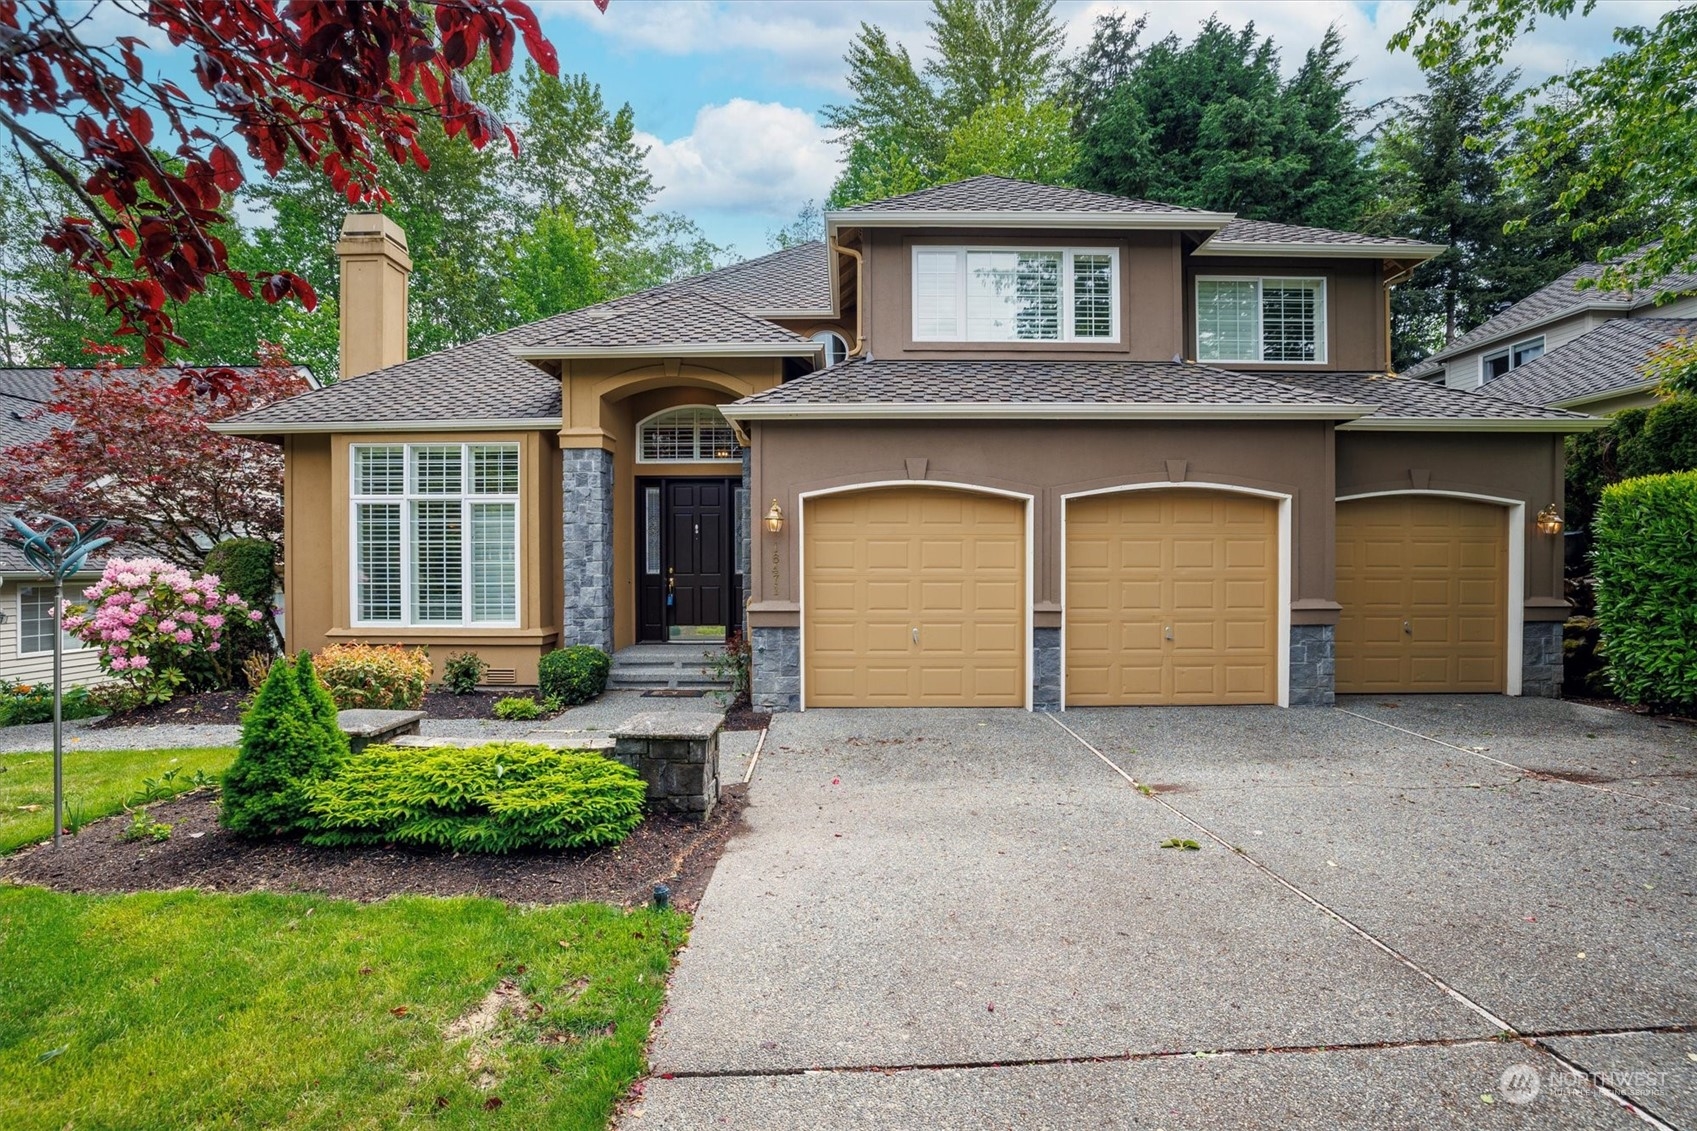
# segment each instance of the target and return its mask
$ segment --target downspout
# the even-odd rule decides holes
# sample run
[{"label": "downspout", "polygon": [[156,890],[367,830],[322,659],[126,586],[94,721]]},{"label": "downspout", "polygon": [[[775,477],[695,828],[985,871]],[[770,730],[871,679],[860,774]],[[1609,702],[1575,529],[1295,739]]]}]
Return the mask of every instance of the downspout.
[{"label": "downspout", "polygon": [[864,351],[864,336],[863,329],[865,300],[864,285],[864,259],[861,251],[841,245],[833,235],[829,244],[830,249],[834,252],[852,257],[856,264],[856,314],[853,346],[847,351],[846,358],[860,357]]}]

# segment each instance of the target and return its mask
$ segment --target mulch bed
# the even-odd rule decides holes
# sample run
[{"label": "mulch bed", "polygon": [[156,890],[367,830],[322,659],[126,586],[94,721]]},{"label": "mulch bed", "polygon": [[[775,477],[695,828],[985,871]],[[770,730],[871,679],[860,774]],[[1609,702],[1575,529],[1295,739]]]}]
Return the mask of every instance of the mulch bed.
[{"label": "mulch bed", "polygon": [[91,725],[103,729],[150,725],[211,724],[239,725],[248,695],[246,691],[226,690],[179,695],[167,703],[143,706],[127,713],[110,715]]},{"label": "mulch bed", "polygon": [[746,699],[727,708],[724,721],[724,729],[728,731],[757,731],[766,729],[770,724],[772,716],[770,712],[755,710]]},{"label": "mulch bed", "polygon": [[537,905],[591,900],[629,907],[650,900],[655,883],[668,883],[675,903],[689,910],[698,902],[728,841],[740,829],[747,788],[739,785],[726,789],[711,819],[705,823],[669,815],[650,815],[623,843],[611,849],[514,854],[505,856],[467,855],[398,848],[315,848],[288,841],[250,843],[219,829],[212,795],[202,791],[148,807],[150,818],[173,825],[172,838],[162,843],[127,843],[119,837],[131,819],[125,814],[89,824],[55,853],[49,843],[0,859],[0,880],[43,886],[61,891],[114,893],[188,888],[226,892],[310,892],[362,901],[404,894],[439,896],[469,895]]}]

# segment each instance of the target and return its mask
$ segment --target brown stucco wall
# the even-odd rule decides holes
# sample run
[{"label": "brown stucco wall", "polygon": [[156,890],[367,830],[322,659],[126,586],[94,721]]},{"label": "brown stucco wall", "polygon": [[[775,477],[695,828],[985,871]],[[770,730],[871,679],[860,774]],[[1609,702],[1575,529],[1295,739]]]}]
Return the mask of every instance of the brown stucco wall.
[{"label": "brown stucco wall", "polygon": [[1208,363],[1227,368],[1266,370],[1326,370],[1380,372],[1387,370],[1385,304],[1380,265],[1378,260],[1355,259],[1202,257],[1186,256],[1184,267],[1184,324],[1182,354],[1188,359],[1196,358],[1195,285],[1196,276],[1255,276],[1324,277],[1327,281],[1327,360],[1322,364],[1256,362],[1248,364]]},{"label": "brown stucco wall", "polygon": [[[1036,236],[1019,236],[996,230],[873,230],[868,233],[866,266],[869,297],[865,330],[872,355],[877,358],[977,358],[1014,356],[1040,358],[1112,358],[1122,360],[1167,360],[1182,350],[1182,312],[1179,305],[1180,253],[1178,232],[1147,232],[1057,231]],[[1116,247],[1120,253],[1121,341],[1111,345],[1091,343],[915,343],[912,339],[912,246],[924,244],[1012,247]]]},{"label": "brown stucco wall", "polygon": [[1337,433],[1337,491],[1339,496],[1417,488],[1475,494],[1524,502],[1526,620],[1564,620],[1568,606],[1563,593],[1562,537],[1540,534],[1532,527],[1536,513],[1548,503],[1563,504],[1564,472],[1563,436],[1555,434],[1503,434],[1359,431],[1344,429]]},{"label": "brown stucco wall", "polygon": [[[495,668],[514,668],[518,684],[535,684],[539,655],[557,645],[561,610],[560,521],[560,459],[557,438],[550,432],[422,432],[290,436],[285,442],[286,633],[290,649],[316,651],[329,642],[354,640],[429,647],[437,676],[448,653],[467,649],[478,653]],[[354,443],[519,442],[521,457],[519,516],[520,625],[516,628],[355,628],[351,626],[348,479],[349,448]]]},{"label": "brown stucco wall", "polygon": [[[1335,618],[1332,587],[1333,529],[1333,430],[1326,422],[980,423],[765,423],[756,425],[751,507],[761,515],[776,497],[790,520],[776,537],[756,524],[751,579],[751,623],[764,627],[798,623],[797,559],[802,493],[860,483],[910,480],[907,460],[927,460],[924,482],[955,482],[1031,494],[1034,498],[1033,587],[1037,628],[1059,625],[1061,588],[1060,563],[1062,495],[1117,485],[1170,482],[1167,461],[1186,461],[1184,480],[1253,488],[1292,495],[1295,566],[1291,585],[1294,623],[1328,623]],[[779,551],[774,585],[773,549]]]}]

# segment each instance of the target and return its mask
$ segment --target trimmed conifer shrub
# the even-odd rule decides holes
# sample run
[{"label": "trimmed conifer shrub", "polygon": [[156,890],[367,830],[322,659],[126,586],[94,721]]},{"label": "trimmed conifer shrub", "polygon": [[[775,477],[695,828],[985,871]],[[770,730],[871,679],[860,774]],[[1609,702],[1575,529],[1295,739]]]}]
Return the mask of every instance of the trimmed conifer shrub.
[{"label": "trimmed conifer shrub", "polygon": [[295,675],[302,698],[309,711],[323,749],[329,752],[329,760],[323,765],[326,771],[341,763],[349,755],[349,743],[346,734],[340,729],[336,703],[321,679],[317,675],[311,652],[302,650],[295,661]]},{"label": "trimmed conifer shrub", "polygon": [[1697,553],[1697,471],[1625,480],[1604,490],[1594,526],[1593,574],[1595,579],[1597,616],[1611,684],[1624,701],[1670,710],[1687,710],[1697,707]]},{"label": "trimmed conifer shrub", "polygon": [[[298,833],[309,827],[304,787],[333,770],[348,754],[346,739],[336,729],[333,709],[328,722],[335,738],[325,728],[321,707],[302,692],[303,678],[286,658],[279,658],[273,665],[254,702],[243,717],[242,737],[237,757],[224,777],[220,823],[239,835],[256,838]],[[305,679],[316,685],[308,664]]]},{"label": "trimmed conifer shrub", "polygon": [[634,770],[597,754],[557,750],[536,744],[496,742],[465,748],[406,748],[375,745],[356,753],[332,775],[307,787],[312,827],[303,839],[309,844],[333,846],[399,844],[472,852],[503,853],[530,848],[603,847],[621,842],[640,822],[646,786]]}]

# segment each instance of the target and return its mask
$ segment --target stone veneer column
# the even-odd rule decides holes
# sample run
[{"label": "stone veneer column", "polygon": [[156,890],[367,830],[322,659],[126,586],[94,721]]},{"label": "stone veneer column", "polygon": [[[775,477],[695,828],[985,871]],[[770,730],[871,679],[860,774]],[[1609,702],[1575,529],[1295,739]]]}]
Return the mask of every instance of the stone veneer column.
[{"label": "stone veneer column", "polygon": [[610,653],[613,649],[613,455],[609,452],[596,448],[563,451],[563,523],[564,599],[563,624],[565,644],[589,644]]},{"label": "stone veneer column", "polygon": [[758,627],[751,629],[752,663],[752,679],[751,700],[754,708],[767,711],[799,710],[800,704],[800,629],[795,627]]},{"label": "stone veneer column", "polygon": [[1057,709],[1061,708],[1061,628],[1034,628],[1033,633],[1033,708],[1038,709]]},{"label": "stone veneer column", "polygon": [[1330,625],[1292,625],[1291,630],[1289,677],[1289,706],[1294,707],[1316,706],[1329,707],[1335,703],[1335,627]]},{"label": "stone veneer column", "polygon": [[1556,698],[1561,694],[1564,674],[1563,623],[1558,621],[1525,622],[1523,629],[1522,658],[1522,696]]}]

